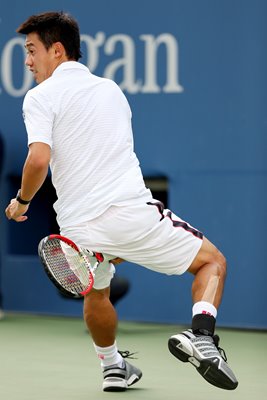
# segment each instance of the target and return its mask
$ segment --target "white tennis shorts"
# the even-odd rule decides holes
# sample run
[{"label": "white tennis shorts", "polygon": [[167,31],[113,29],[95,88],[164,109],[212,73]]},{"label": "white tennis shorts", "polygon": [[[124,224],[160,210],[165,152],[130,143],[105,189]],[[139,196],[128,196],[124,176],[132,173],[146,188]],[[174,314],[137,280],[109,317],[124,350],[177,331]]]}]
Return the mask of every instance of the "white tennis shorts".
[{"label": "white tennis shorts", "polygon": [[105,260],[97,269],[95,278],[94,289],[101,289],[108,287],[115,271],[114,267],[108,260],[118,257],[130,262],[140,265],[152,270],[169,275],[180,275],[188,269],[199,251],[202,244],[203,234],[181,219],[169,210],[164,208],[163,204],[155,199],[154,202],[131,205],[112,206],[100,216],[92,220],[62,230],[61,234],[69,238],[79,245],[96,252],[104,253]]}]

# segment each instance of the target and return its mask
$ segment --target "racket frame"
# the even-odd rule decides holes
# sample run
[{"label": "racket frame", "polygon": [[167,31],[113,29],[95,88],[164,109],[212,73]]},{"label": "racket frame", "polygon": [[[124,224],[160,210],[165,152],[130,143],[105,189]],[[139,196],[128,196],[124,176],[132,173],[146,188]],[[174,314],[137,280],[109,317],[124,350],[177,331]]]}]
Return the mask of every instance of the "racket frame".
[{"label": "racket frame", "polygon": [[[94,256],[97,260],[93,268],[87,258],[82,249],[77,246],[72,240],[59,234],[51,234],[43,238],[40,242],[38,246],[38,254],[43,266],[46,273],[49,278],[57,288],[62,294],[68,297],[75,298],[81,298],[85,296],[91,290],[94,283],[94,272],[98,266],[104,259],[103,255],[101,253],[97,253],[87,250],[86,251],[89,255]],[[52,273],[44,256],[43,252],[43,248],[48,241],[53,239],[57,239],[64,242],[75,250],[82,257],[84,261],[87,266],[90,278],[90,283],[88,287],[83,291],[78,294],[73,293],[64,288],[58,281]]]}]

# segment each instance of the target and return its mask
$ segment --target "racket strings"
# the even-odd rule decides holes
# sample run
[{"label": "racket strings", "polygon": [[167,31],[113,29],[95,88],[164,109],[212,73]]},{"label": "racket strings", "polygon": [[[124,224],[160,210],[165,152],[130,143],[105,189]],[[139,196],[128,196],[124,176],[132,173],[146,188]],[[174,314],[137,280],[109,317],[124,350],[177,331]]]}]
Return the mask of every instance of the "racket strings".
[{"label": "racket strings", "polygon": [[66,289],[72,293],[78,294],[84,291],[87,287],[91,285],[92,276],[91,275],[84,259],[78,252],[67,245],[64,246],[60,240],[47,241],[45,248],[43,249],[46,260],[52,274],[57,281]]}]

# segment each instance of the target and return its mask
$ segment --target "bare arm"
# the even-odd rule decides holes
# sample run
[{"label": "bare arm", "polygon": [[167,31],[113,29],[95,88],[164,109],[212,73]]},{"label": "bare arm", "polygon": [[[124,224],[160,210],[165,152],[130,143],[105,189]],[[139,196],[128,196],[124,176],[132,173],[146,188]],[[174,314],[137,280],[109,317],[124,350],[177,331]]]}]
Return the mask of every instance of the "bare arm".
[{"label": "bare arm", "polygon": [[[38,142],[30,144],[28,153],[23,169],[21,187],[20,197],[25,200],[31,200],[40,188],[42,185],[47,175],[50,160],[51,152],[50,148],[47,144]],[[26,213],[30,205],[24,205],[19,203],[16,199],[12,199],[9,205],[6,209],[6,215],[8,219],[13,219],[18,222],[24,222],[27,218]]]}]

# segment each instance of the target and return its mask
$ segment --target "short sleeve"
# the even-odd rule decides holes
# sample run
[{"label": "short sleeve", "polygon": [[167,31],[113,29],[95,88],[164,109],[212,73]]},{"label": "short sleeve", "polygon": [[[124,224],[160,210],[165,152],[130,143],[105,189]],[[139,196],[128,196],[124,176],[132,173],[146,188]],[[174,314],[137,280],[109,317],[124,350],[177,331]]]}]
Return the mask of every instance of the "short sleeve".
[{"label": "short sleeve", "polygon": [[42,142],[48,144],[52,149],[52,131],[54,120],[54,114],[51,106],[49,102],[45,97],[39,94],[33,93],[30,90],[26,95],[24,99],[23,106],[23,116],[27,132],[28,138],[28,145],[35,142]]}]

